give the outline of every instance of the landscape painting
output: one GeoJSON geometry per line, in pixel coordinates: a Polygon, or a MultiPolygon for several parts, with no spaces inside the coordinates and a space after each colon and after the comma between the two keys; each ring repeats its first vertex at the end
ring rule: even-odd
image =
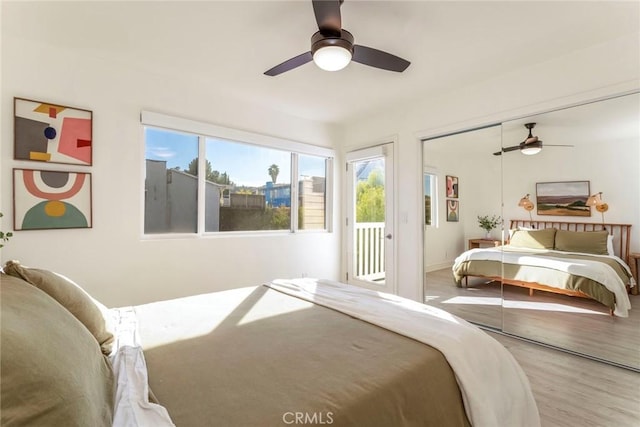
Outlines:
{"type": "Polygon", "coordinates": [[[590,194],[589,181],[567,181],[563,182],[545,182],[536,184],[537,215],[565,216],[591,216],[591,210],[586,204],[590,194]]]}

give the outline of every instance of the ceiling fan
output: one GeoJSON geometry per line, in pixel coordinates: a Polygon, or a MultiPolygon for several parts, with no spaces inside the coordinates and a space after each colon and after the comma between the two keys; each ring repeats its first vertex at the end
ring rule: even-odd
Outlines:
{"type": "Polygon", "coordinates": [[[402,72],[410,65],[409,61],[383,51],[368,47],[354,44],[354,36],[349,32],[342,29],[340,7],[344,0],[312,0],[314,12],[319,31],[313,34],[311,38],[311,50],[290,59],[264,72],[268,76],[275,76],[303,65],[313,60],[321,68],[328,71],[337,71],[347,66],[351,60],[362,64],[390,71],[402,72]]]}
{"type": "MultiPolygon", "coordinates": [[[[502,153],[511,151],[520,150],[524,154],[529,155],[533,155],[539,153],[542,149],[543,145],[543,141],[536,136],[532,136],[532,129],[535,127],[536,123],[526,123],[524,126],[530,131],[526,139],[517,145],[508,147],[503,147],[500,151],[492,153],[497,156],[502,155],[502,153]]],[[[573,145],[545,145],[545,146],[568,147],[573,147],[573,145]]]]}

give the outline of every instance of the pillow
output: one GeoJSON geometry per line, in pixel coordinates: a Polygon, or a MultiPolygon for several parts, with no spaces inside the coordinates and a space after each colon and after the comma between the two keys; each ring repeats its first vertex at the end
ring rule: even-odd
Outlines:
{"type": "Polygon", "coordinates": [[[608,255],[613,256],[615,256],[615,252],[613,244],[613,240],[614,236],[610,234],[607,239],[607,251],[608,255]]]}
{"type": "Polygon", "coordinates": [[[0,337],[2,356],[0,360],[0,425],[8,426],[111,426],[113,417],[114,379],[108,358],[102,354],[92,335],[72,314],[44,292],[18,278],[0,273],[0,307],[2,319],[0,337]]]}
{"type": "Polygon", "coordinates": [[[555,239],[555,249],[560,251],[577,252],[593,254],[608,255],[607,242],[609,233],[605,230],[599,231],[576,231],[558,230],[555,239]]]}
{"type": "Polygon", "coordinates": [[[8,261],[3,269],[6,274],[22,279],[47,293],[78,319],[92,334],[100,346],[103,354],[110,354],[114,336],[108,329],[108,309],[103,305],[94,299],[79,286],[66,277],[50,271],[24,267],[17,261],[8,261]]]}
{"type": "Polygon", "coordinates": [[[514,247],[534,249],[554,249],[554,240],[556,229],[554,228],[545,228],[547,229],[535,230],[523,230],[519,229],[514,232],[510,240],[509,244],[514,247]]]}
{"type": "Polygon", "coordinates": [[[511,238],[515,232],[516,231],[521,230],[528,231],[537,229],[533,228],[519,226],[515,229],[510,229],[509,232],[509,239],[511,239],[511,238]]]}

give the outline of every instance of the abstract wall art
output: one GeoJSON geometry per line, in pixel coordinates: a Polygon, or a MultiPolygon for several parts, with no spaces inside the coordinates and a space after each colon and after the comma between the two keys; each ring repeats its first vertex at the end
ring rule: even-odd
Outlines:
{"type": "Polygon", "coordinates": [[[458,198],[458,177],[446,175],[446,197],[449,198],[458,198]]]}
{"type": "Polygon", "coordinates": [[[19,160],[26,160],[53,163],[84,165],[92,165],[92,111],[85,110],[47,103],[19,98],[14,98],[14,159],[19,160]]]}
{"type": "Polygon", "coordinates": [[[450,222],[458,222],[459,220],[459,204],[458,200],[447,200],[447,221],[450,222]]]}
{"type": "Polygon", "coordinates": [[[14,230],[27,230],[73,228],[92,228],[91,193],[91,173],[20,169],[13,169],[14,195],[14,230]]]}

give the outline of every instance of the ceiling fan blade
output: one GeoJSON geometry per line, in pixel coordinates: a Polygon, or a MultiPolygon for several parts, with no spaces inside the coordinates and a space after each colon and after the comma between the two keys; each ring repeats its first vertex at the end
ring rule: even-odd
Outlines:
{"type": "Polygon", "coordinates": [[[312,61],[313,57],[310,51],[305,53],[301,54],[282,63],[264,72],[265,75],[270,76],[275,76],[298,67],[312,61]]]}
{"type": "Polygon", "coordinates": [[[521,149],[521,146],[519,144],[518,146],[504,147],[503,147],[501,151],[493,153],[495,155],[500,155],[504,152],[508,152],[517,150],[521,149]]]}
{"type": "Polygon", "coordinates": [[[322,34],[326,36],[329,35],[339,35],[342,29],[340,8],[341,2],[340,0],[312,0],[313,7],[316,20],[319,29],[322,34]]]}
{"type": "Polygon", "coordinates": [[[522,148],[521,144],[516,146],[504,147],[502,148],[502,152],[508,152],[518,150],[522,148]]]}
{"type": "Polygon", "coordinates": [[[386,70],[398,72],[403,72],[410,64],[410,62],[404,59],[386,52],[365,46],[357,45],[353,45],[353,55],[352,60],[359,63],[386,70]]]}

